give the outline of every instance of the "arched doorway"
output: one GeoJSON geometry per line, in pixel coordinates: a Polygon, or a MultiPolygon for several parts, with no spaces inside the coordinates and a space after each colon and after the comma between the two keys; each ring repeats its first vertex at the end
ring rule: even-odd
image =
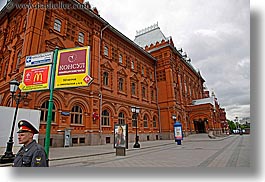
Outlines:
{"type": "Polygon", "coordinates": [[[206,123],[202,120],[201,119],[197,120],[194,120],[194,126],[196,133],[206,133],[205,124],[206,123]]]}

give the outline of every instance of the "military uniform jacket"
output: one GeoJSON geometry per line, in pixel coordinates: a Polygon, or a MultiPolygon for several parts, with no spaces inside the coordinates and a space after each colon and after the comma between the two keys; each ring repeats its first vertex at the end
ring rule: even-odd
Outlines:
{"type": "Polygon", "coordinates": [[[45,151],[41,145],[37,144],[35,140],[34,139],[31,143],[26,146],[21,147],[17,154],[16,153],[16,158],[15,156],[13,167],[48,167],[48,162],[45,151]]]}

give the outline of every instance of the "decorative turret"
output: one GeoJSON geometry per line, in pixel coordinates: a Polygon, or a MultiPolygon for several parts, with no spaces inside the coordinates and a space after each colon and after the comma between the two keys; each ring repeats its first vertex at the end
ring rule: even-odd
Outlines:
{"type": "Polygon", "coordinates": [[[212,89],[211,96],[215,98],[215,94],[213,90],[212,89]]]}
{"type": "Polygon", "coordinates": [[[161,46],[161,44],[169,44],[174,45],[171,37],[165,37],[165,36],[160,29],[157,21],[157,23],[150,26],[146,28],[136,31],[136,35],[134,41],[137,44],[141,47],[148,51],[158,46],[161,46]]]}
{"type": "Polygon", "coordinates": [[[96,15],[99,15],[99,13],[96,7],[93,7],[92,10],[96,15]]]}
{"type": "Polygon", "coordinates": [[[84,3],[86,8],[89,9],[91,9],[91,6],[89,2],[87,1],[84,3]]]}
{"type": "Polygon", "coordinates": [[[142,29],[138,31],[136,31],[136,37],[140,36],[141,35],[145,34],[151,31],[156,29],[160,29],[158,25],[158,21],[157,23],[146,28],[142,29]]]}

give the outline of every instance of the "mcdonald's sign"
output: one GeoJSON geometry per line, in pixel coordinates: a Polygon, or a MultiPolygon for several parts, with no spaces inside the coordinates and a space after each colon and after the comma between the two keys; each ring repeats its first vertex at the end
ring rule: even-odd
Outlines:
{"type": "Polygon", "coordinates": [[[37,83],[35,82],[42,82],[43,78],[43,74],[41,73],[35,73],[33,81],[33,82],[37,83]]]}
{"type": "Polygon", "coordinates": [[[24,69],[22,82],[19,86],[22,92],[27,92],[34,91],[45,90],[49,89],[50,83],[50,77],[51,69],[51,65],[45,65],[43,66],[32,67],[26,68],[24,69]]]}

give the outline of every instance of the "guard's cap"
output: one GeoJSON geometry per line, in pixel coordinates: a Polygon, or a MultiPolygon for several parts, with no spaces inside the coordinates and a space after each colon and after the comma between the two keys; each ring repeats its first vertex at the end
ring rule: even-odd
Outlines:
{"type": "Polygon", "coordinates": [[[16,132],[19,133],[30,132],[34,134],[38,134],[39,132],[29,121],[25,120],[21,120],[18,122],[18,126],[19,130],[16,132]]]}

